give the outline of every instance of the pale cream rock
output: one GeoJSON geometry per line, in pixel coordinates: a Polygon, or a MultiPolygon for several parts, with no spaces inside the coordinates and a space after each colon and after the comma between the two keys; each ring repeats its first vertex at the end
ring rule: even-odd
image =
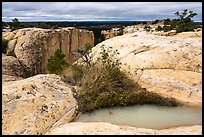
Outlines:
{"type": "Polygon", "coordinates": [[[14,135],[21,134],[19,135],[32,134],[43,134],[53,126],[58,126],[62,124],[67,123],[73,120],[78,112],[78,106],[76,101],[73,96],[72,87],[66,84],[62,81],[60,77],[54,74],[50,74],[44,75],[41,74],[25,79],[12,82],[7,82],[3,83],[2,88],[2,134],[6,135],[10,134],[14,135]]]}
{"type": "Polygon", "coordinates": [[[15,34],[14,32],[2,32],[2,38],[4,38],[6,40],[12,40],[14,38],[15,34]]]}
{"type": "Polygon", "coordinates": [[[50,130],[45,134],[48,135],[152,135],[154,134],[154,130],[150,129],[134,128],[135,127],[123,126],[115,125],[110,123],[104,122],[72,122],[70,123],[69,123],[59,126],[52,130],[50,130]]]}
{"type": "Polygon", "coordinates": [[[202,125],[196,125],[192,126],[184,126],[166,129],[158,130],[155,131],[156,135],[202,135],[202,125]]]}
{"type": "Polygon", "coordinates": [[[7,46],[6,55],[14,56],[15,55],[14,52],[15,46],[17,42],[17,41],[18,40],[14,39],[9,41],[7,46]]]}
{"type": "Polygon", "coordinates": [[[160,36],[173,36],[177,34],[177,31],[176,30],[172,30],[167,32],[161,31],[151,31],[151,35],[152,34],[160,36]]]}
{"type": "Polygon", "coordinates": [[[200,125],[191,126],[185,127],[181,127],[165,129],[160,130],[152,129],[139,128],[122,125],[115,125],[110,123],[104,122],[73,122],[69,123],[59,126],[52,130],[50,130],[45,134],[48,135],[201,135],[202,133],[202,126],[200,125]]]}
{"type": "Polygon", "coordinates": [[[202,39],[202,31],[197,31],[199,32],[185,32],[179,33],[176,35],[175,36],[175,37],[182,38],[200,38],[201,37],[202,39]]]}

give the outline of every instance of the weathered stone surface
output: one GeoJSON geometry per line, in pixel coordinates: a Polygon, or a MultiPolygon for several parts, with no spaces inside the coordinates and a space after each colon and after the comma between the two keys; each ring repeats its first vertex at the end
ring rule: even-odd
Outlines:
{"type": "Polygon", "coordinates": [[[15,39],[11,40],[8,42],[7,50],[6,51],[6,55],[15,56],[14,52],[15,46],[17,42],[17,40],[15,39]]]}
{"type": "Polygon", "coordinates": [[[14,32],[2,32],[2,38],[6,39],[7,40],[12,40],[14,38],[15,34],[14,32]]]}
{"type": "Polygon", "coordinates": [[[126,34],[122,36],[118,36],[108,40],[104,41],[93,48],[93,53],[96,58],[99,54],[101,45],[111,46],[113,49],[117,49],[120,54],[119,58],[122,63],[122,70],[126,72],[129,76],[137,82],[144,88],[145,88],[149,91],[156,92],[164,96],[171,97],[175,98],[183,103],[188,106],[200,107],[201,109],[202,103],[202,55],[201,57],[202,49],[202,37],[186,37],[186,33],[184,33],[185,37],[177,36],[178,35],[168,37],[164,36],[159,36],[148,33],[143,31],[144,32],[137,32],[130,34],[126,34]]]}
{"type": "Polygon", "coordinates": [[[72,122],[70,123],[69,123],[59,126],[52,130],[50,130],[45,134],[48,135],[86,135],[138,135],[142,134],[145,135],[152,135],[154,134],[154,130],[150,129],[143,129],[126,126],[122,126],[116,125],[110,123],[104,122],[72,122]]]}
{"type": "MultiPolygon", "coordinates": [[[[72,54],[74,53],[76,49],[80,48],[85,47],[85,44],[90,43],[93,47],[94,45],[94,35],[92,31],[76,29],[74,28],[51,29],[29,28],[24,28],[26,29],[21,29],[17,30],[14,32],[4,32],[2,37],[9,40],[15,39],[17,40],[16,44],[12,45],[15,47],[14,52],[16,57],[21,63],[24,67],[28,76],[32,76],[41,73],[46,73],[47,71],[47,66],[48,58],[52,55],[53,55],[56,49],[60,48],[65,55],[66,60],[71,62],[76,60],[75,56],[72,54]]],[[[11,51],[13,51],[13,48],[11,48],[11,51]]],[[[11,43],[10,41],[8,42],[11,43]]]]}
{"type": "Polygon", "coordinates": [[[177,31],[176,30],[172,30],[167,32],[160,31],[156,31],[150,32],[153,34],[160,36],[173,36],[177,34],[177,31]]]}
{"type": "Polygon", "coordinates": [[[156,131],[156,135],[202,135],[202,125],[194,125],[196,126],[191,126],[181,127],[171,128],[167,129],[159,130],[156,131]]]}
{"type": "Polygon", "coordinates": [[[110,123],[102,122],[73,122],[59,126],[54,129],[47,132],[46,135],[201,135],[202,133],[202,126],[200,125],[186,127],[182,127],[166,129],[159,130],[140,128],[132,127],[121,125],[115,125],[110,123]]]}
{"type": "Polygon", "coordinates": [[[24,79],[23,77],[15,76],[13,76],[2,74],[2,83],[9,82],[10,81],[14,81],[24,79]]]}
{"type": "Polygon", "coordinates": [[[197,31],[199,32],[185,32],[179,33],[176,35],[175,36],[175,37],[182,38],[187,38],[185,37],[192,38],[197,38],[202,37],[202,31],[197,31]]]}
{"type": "Polygon", "coordinates": [[[8,81],[18,80],[19,79],[24,78],[26,77],[26,73],[25,73],[24,69],[20,63],[15,57],[11,56],[7,56],[4,54],[2,54],[2,72],[3,78],[2,76],[3,82],[8,81]]]}
{"type": "Polygon", "coordinates": [[[76,115],[78,107],[77,103],[74,97],[70,86],[64,83],[59,76],[53,74],[43,75],[42,74],[36,76],[21,80],[12,82],[7,82],[2,85],[2,134],[43,134],[49,129],[53,126],[58,126],[62,124],[70,122],[76,115]]]}

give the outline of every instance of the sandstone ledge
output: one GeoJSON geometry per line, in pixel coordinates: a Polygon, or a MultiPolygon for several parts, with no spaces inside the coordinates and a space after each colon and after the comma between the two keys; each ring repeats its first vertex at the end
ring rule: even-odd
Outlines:
{"type": "Polygon", "coordinates": [[[140,128],[132,127],[120,125],[115,125],[110,123],[104,122],[70,122],[72,123],[65,124],[55,128],[55,129],[52,130],[47,132],[46,135],[201,135],[202,133],[202,126],[200,125],[190,126],[184,127],[180,127],[165,129],[159,130],[140,128]]]}

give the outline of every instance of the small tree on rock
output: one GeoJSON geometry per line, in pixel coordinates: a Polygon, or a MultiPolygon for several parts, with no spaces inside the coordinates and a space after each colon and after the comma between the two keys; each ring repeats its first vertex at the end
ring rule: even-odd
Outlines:
{"type": "Polygon", "coordinates": [[[12,22],[10,24],[10,25],[13,31],[14,30],[15,30],[19,28],[20,23],[18,19],[16,18],[12,19],[12,22]]]}
{"type": "Polygon", "coordinates": [[[51,56],[48,60],[47,68],[48,68],[49,73],[60,74],[61,74],[64,68],[68,66],[68,64],[65,60],[64,58],[65,56],[61,50],[59,49],[57,49],[54,54],[54,56],[51,56]]]}

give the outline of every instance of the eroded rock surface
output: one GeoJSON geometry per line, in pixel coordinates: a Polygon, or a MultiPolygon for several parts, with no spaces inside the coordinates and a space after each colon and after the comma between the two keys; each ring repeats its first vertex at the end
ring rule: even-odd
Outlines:
{"type": "Polygon", "coordinates": [[[115,125],[110,123],[104,122],[73,122],[59,126],[54,129],[47,132],[46,135],[202,135],[202,126],[198,125],[194,126],[184,127],[173,128],[160,130],[149,129],[132,127],[121,125],[115,125]]]}
{"type": "Polygon", "coordinates": [[[77,49],[85,47],[85,44],[90,43],[93,47],[94,45],[94,35],[92,31],[85,30],[72,28],[52,29],[29,28],[24,28],[26,29],[21,29],[11,32],[3,32],[3,38],[10,41],[8,43],[8,48],[7,55],[14,55],[21,63],[25,69],[26,72],[28,76],[32,76],[40,73],[44,73],[47,72],[47,66],[48,58],[52,55],[53,55],[55,51],[57,48],[61,49],[64,54],[65,54],[65,58],[66,60],[71,62],[76,60],[77,59],[74,53],[77,49]]]}
{"type": "Polygon", "coordinates": [[[99,54],[100,50],[100,46],[104,44],[108,47],[113,47],[113,49],[117,49],[120,54],[119,58],[122,63],[122,70],[126,72],[129,76],[137,82],[144,88],[145,88],[149,91],[156,92],[164,96],[171,97],[175,98],[183,103],[188,106],[192,106],[201,108],[202,104],[202,85],[201,87],[202,79],[202,55],[201,57],[202,49],[202,35],[194,37],[188,37],[190,32],[189,31],[187,36],[185,32],[183,37],[182,33],[177,35],[167,37],[154,35],[143,31],[144,32],[136,32],[131,34],[127,34],[109,39],[99,44],[93,48],[93,53],[96,58],[99,54]]]}
{"type": "Polygon", "coordinates": [[[12,81],[17,80],[19,80],[26,77],[26,74],[24,69],[20,63],[15,57],[11,56],[7,56],[4,54],[2,54],[2,82],[12,81]]]}
{"type": "Polygon", "coordinates": [[[52,74],[44,75],[41,74],[25,79],[12,82],[5,82],[2,86],[2,133],[7,135],[8,134],[22,134],[20,135],[27,134],[43,134],[52,127],[58,126],[62,124],[70,122],[76,116],[78,107],[77,103],[73,95],[72,91],[72,87],[64,83],[59,76],[52,74]]]}

